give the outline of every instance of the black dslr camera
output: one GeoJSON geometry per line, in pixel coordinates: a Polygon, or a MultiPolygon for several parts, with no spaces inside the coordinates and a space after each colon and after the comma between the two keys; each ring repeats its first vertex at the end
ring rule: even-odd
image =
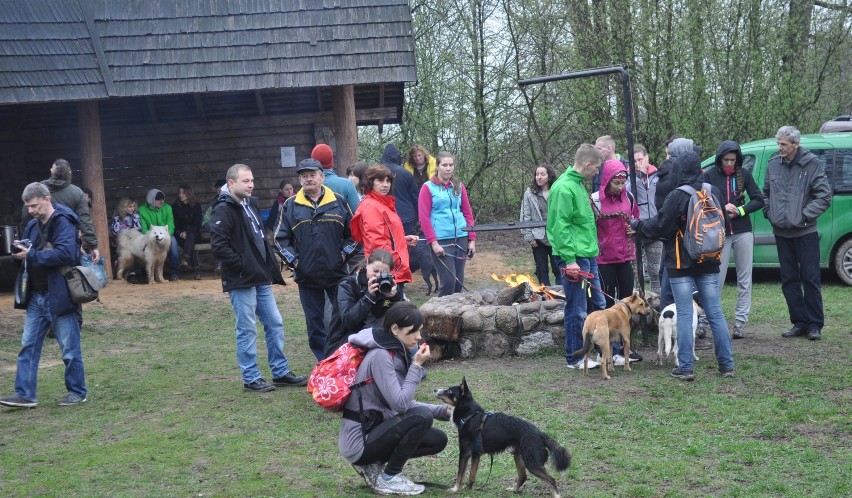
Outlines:
{"type": "Polygon", "coordinates": [[[392,274],[388,272],[380,272],[377,278],[378,287],[380,292],[384,294],[388,294],[392,291],[395,281],[392,274]]]}
{"type": "Polygon", "coordinates": [[[32,247],[32,243],[30,239],[24,239],[20,240],[10,248],[10,252],[14,254],[21,252],[24,249],[29,249],[32,247]]]}

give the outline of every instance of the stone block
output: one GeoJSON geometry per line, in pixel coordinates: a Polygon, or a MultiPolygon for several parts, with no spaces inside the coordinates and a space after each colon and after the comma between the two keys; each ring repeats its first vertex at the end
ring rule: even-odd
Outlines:
{"type": "Polygon", "coordinates": [[[423,330],[423,336],[427,339],[438,339],[450,341],[458,341],[461,334],[462,324],[462,319],[460,315],[455,314],[451,315],[430,313],[429,315],[424,314],[425,320],[423,330]]]}
{"type": "Polygon", "coordinates": [[[551,333],[546,331],[541,331],[523,336],[516,349],[516,353],[520,355],[530,354],[534,354],[542,349],[556,346],[551,333]]]}
{"type": "Polygon", "coordinates": [[[500,357],[511,354],[510,345],[508,338],[502,334],[498,333],[489,333],[485,334],[482,334],[482,341],[479,349],[485,356],[492,357],[500,357]]]}
{"type": "Polygon", "coordinates": [[[471,331],[482,330],[484,323],[484,319],[476,309],[469,309],[464,312],[461,316],[463,329],[467,331],[471,331]]]}

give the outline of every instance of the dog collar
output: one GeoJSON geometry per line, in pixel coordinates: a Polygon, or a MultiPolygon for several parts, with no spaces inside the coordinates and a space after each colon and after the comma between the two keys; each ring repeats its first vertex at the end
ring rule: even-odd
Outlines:
{"type": "Polygon", "coordinates": [[[627,309],[628,315],[632,314],[629,305],[623,301],[621,300],[617,300],[616,303],[623,305],[627,309]]]}

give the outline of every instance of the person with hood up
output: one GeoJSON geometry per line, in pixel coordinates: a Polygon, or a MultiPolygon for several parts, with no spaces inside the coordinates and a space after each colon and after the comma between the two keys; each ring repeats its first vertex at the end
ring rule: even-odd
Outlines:
{"type": "MultiPolygon", "coordinates": [[[[701,263],[691,259],[684,247],[682,234],[686,229],[686,218],[692,194],[677,188],[686,184],[697,190],[702,188],[702,173],[699,156],[692,150],[672,156],[672,167],[678,182],[666,197],[656,216],[647,220],[631,220],[631,228],[645,237],[663,239],[666,270],[669,276],[677,313],[678,366],[671,371],[672,376],[684,381],[694,381],[693,330],[693,292],[697,289],[711,327],[719,372],[724,377],[732,377],[734,370],[731,342],[727,325],[721,309],[719,281],[719,260],[711,258],[701,263]]],[[[718,201],[721,197],[717,188],[713,187],[712,192],[718,201]]]]}
{"type": "Polygon", "coordinates": [[[138,211],[141,223],[141,229],[142,233],[147,233],[152,226],[166,226],[171,239],[170,243],[168,260],[170,274],[168,278],[169,281],[175,281],[179,279],[178,266],[179,268],[179,255],[178,244],[174,233],[175,229],[174,215],[171,205],[165,203],[166,196],[161,190],[155,189],[150,189],[146,196],[146,204],[139,206],[138,211]]]}
{"type": "Polygon", "coordinates": [[[404,284],[413,282],[409,262],[409,253],[408,246],[416,246],[418,239],[417,235],[405,235],[404,228],[396,209],[396,200],[391,194],[394,178],[389,169],[382,165],[373,165],[366,170],[362,183],[365,196],[352,219],[351,225],[352,239],[363,244],[364,256],[369,260],[371,253],[377,249],[384,249],[393,255],[393,276],[400,292],[404,293],[404,284]]]}
{"type": "Polygon", "coordinates": [[[736,270],[738,292],[735,310],[735,322],[732,328],[732,338],[737,339],[745,338],[744,326],[747,322],[751,307],[754,236],[749,215],[763,208],[764,202],[763,196],[750,171],[743,168],[743,156],[739,145],[736,141],[726,140],[721,143],[716,151],[715,164],[704,172],[706,181],[721,191],[720,202],[727,216],[725,245],[721,254],[719,284],[721,293],[727,274],[729,260],[732,252],[736,270]]]}
{"type": "Polygon", "coordinates": [[[423,365],[431,356],[428,343],[420,343],[424,318],[417,306],[409,302],[400,302],[391,306],[385,314],[382,324],[349,336],[349,343],[369,350],[357,370],[353,383],[374,379],[349,396],[344,408],[339,437],[339,452],[373,490],[380,494],[416,495],[425,491],[425,486],[411,482],[401,471],[409,459],[441,453],[449,441],[445,432],[433,426],[434,419],[449,421],[451,410],[447,405],[422,403],[414,399],[417,386],[425,376],[423,365]]]}
{"type": "Polygon", "coordinates": [[[800,146],[801,131],[792,126],[782,126],[775,136],[780,151],[771,157],[767,165],[763,189],[765,199],[764,214],[772,226],[778,254],[781,276],[781,285],[793,327],[781,336],[787,338],[804,336],[813,341],[820,340],[825,317],[821,289],[819,234],[817,230],[817,219],[831,206],[832,190],[822,163],[816,155],[800,146]]]}
{"type": "MultiPolygon", "coordinates": [[[[608,160],[603,163],[601,176],[601,188],[590,195],[595,214],[599,252],[597,259],[600,278],[605,292],[616,299],[628,298],[633,292],[634,277],[632,263],[635,259],[635,248],[632,231],[628,221],[639,218],[639,210],[634,198],[625,188],[627,180],[627,169],[620,160],[608,160]]],[[[613,364],[618,367],[624,364],[625,359],[614,344],[613,364]]],[[[608,296],[604,296],[607,309],[616,303],[608,296]]],[[[642,357],[633,351],[631,361],[639,361],[642,357]]]]}
{"type": "MultiPolygon", "coordinates": [[[[100,255],[98,248],[98,241],[93,224],[90,203],[86,198],[85,193],[81,188],[71,183],[72,177],[72,170],[68,161],[60,158],[54,161],[50,169],[50,178],[40,182],[48,187],[53,204],[62,204],[74,211],[77,216],[82,237],[82,249],[86,252],[92,254],[93,262],[98,262],[100,255]]],[[[23,227],[32,217],[24,205],[21,220],[23,227]]]]}
{"type": "Polygon", "coordinates": [[[464,275],[466,260],[474,257],[476,232],[464,232],[465,227],[474,225],[473,214],[466,189],[462,182],[454,179],[454,157],[450,152],[442,151],[436,157],[438,164],[436,175],[421,187],[418,204],[422,230],[427,243],[431,245],[432,255],[439,278],[439,297],[463,291],[464,275]]]}
{"type": "Polygon", "coordinates": [[[413,175],[401,166],[401,153],[394,144],[388,144],[383,151],[380,163],[388,168],[394,176],[392,194],[396,201],[396,208],[403,225],[405,235],[418,235],[418,204],[419,190],[413,175]]]}
{"type": "Polygon", "coordinates": [[[29,295],[28,301],[15,305],[26,310],[20,350],[18,355],[15,383],[15,395],[0,399],[0,405],[17,408],[33,408],[37,406],[37,378],[42,347],[48,328],[52,326],[65,366],[65,385],[67,392],[59,402],[60,406],[78,405],[87,401],[87,389],[81,350],[80,323],[77,317],[82,315],[81,306],[73,303],[62,271],[63,267],[77,265],[80,258],[80,244],[77,215],[63,204],[53,204],[48,186],[37,182],[26,186],[22,194],[22,200],[32,219],[27,223],[21,240],[13,241],[16,251],[11,257],[22,264],[19,271],[28,277],[29,295]],[[22,240],[29,240],[31,245],[22,244],[22,240]]]}

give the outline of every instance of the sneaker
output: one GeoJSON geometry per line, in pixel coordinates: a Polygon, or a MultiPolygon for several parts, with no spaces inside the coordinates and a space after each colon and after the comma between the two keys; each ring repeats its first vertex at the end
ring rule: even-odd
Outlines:
{"type": "Polygon", "coordinates": [[[625,357],[619,354],[614,354],[612,358],[614,367],[615,366],[624,366],[625,364],[625,357]]]}
{"type": "Polygon", "coordinates": [[[353,464],[352,465],[355,470],[365,481],[368,487],[374,488],[377,477],[381,474],[383,465],[379,463],[374,463],[363,466],[353,464]]]}
{"type": "Polygon", "coordinates": [[[297,376],[291,372],[288,372],[284,377],[278,378],[273,378],[272,384],[277,387],[300,386],[305,386],[307,383],[307,377],[303,376],[297,376]]]}
{"type": "Polygon", "coordinates": [[[630,361],[631,363],[643,361],[643,357],[637,352],[631,348],[630,351],[629,355],[630,361]]]}
{"type": "Polygon", "coordinates": [[[30,401],[16,395],[0,399],[0,405],[9,407],[28,408],[34,408],[39,404],[35,401],[30,401]]]}
{"type": "Polygon", "coordinates": [[[675,367],[677,368],[672,369],[670,374],[674,377],[679,379],[683,381],[690,382],[695,380],[694,372],[689,372],[681,370],[680,367],[675,367]]]}
{"type": "MultiPolygon", "coordinates": [[[[565,366],[570,369],[584,369],[584,361],[582,358],[573,363],[569,363],[565,366]]],[[[601,362],[590,359],[588,361],[588,368],[590,369],[597,368],[601,362]]]]}
{"type": "Polygon", "coordinates": [[[709,350],[714,348],[713,344],[707,339],[702,339],[700,338],[695,340],[694,345],[694,350],[709,350]]]}
{"type": "Polygon", "coordinates": [[[795,326],[786,332],[782,334],[782,337],[787,338],[797,337],[806,335],[808,333],[804,327],[795,326]]]}
{"type": "Polygon", "coordinates": [[[276,389],[276,387],[268,382],[264,378],[259,378],[249,384],[244,384],[244,391],[261,392],[266,392],[271,391],[276,389]]]}
{"type": "Polygon", "coordinates": [[[59,406],[71,406],[81,404],[87,401],[86,397],[76,393],[69,392],[58,401],[59,406]]]}
{"type": "Polygon", "coordinates": [[[809,340],[814,341],[821,340],[821,333],[819,329],[815,328],[811,328],[808,332],[808,338],[809,340]]]}
{"type": "Polygon", "coordinates": [[[725,371],[719,370],[719,373],[722,378],[732,378],[735,376],[733,370],[727,371],[725,371]]]}
{"type": "Polygon", "coordinates": [[[735,339],[742,339],[746,337],[744,331],[743,326],[738,324],[735,324],[732,328],[732,338],[735,339]]]}
{"type": "Polygon", "coordinates": [[[399,473],[386,480],[384,474],[377,477],[373,488],[376,493],[383,495],[417,495],[421,493],[425,490],[425,486],[413,483],[401,473],[399,473]]]}

